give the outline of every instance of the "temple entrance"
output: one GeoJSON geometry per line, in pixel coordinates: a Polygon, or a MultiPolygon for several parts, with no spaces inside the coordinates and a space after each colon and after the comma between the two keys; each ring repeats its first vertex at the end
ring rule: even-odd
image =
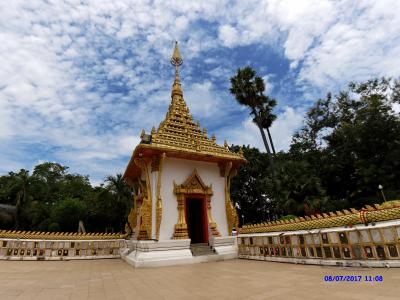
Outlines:
{"type": "Polygon", "coordinates": [[[188,229],[189,238],[191,239],[191,244],[202,243],[208,243],[208,231],[206,211],[206,202],[204,198],[186,198],[185,205],[186,218],[188,229]]]}

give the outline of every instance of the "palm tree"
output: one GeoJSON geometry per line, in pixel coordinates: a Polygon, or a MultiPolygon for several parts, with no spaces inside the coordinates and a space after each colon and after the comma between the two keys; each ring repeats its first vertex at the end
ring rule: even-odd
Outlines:
{"type": "Polygon", "coordinates": [[[129,198],[131,194],[131,190],[129,186],[128,186],[123,178],[123,176],[121,173],[117,173],[116,176],[111,175],[107,176],[105,181],[106,183],[106,189],[110,191],[116,195],[118,203],[119,201],[120,203],[123,197],[127,197],[129,198]]]}
{"type": "Polygon", "coordinates": [[[123,174],[117,173],[116,176],[108,175],[105,180],[106,184],[105,188],[116,196],[118,204],[122,204],[125,208],[124,216],[125,216],[129,213],[131,202],[132,191],[130,187],[128,186],[123,178],[123,174]]]}
{"type": "Polygon", "coordinates": [[[264,131],[266,127],[273,152],[275,154],[275,149],[272,142],[272,138],[269,129],[276,117],[272,112],[273,107],[276,105],[276,101],[263,94],[265,90],[265,85],[263,79],[255,74],[257,73],[249,66],[242,69],[238,69],[237,74],[230,79],[231,85],[230,91],[235,97],[239,104],[249,107],[251,111],[250,114],[253,115],[253,121],[259,129],[268,155],[272,172],[274,175],[274,166],[272,154],[264,131]]]}
{"type": "Polygon", "coordinates": [[[15,173],[11,172],[8,174],[14,178],[13,187],[17,190],[16,197],[16,203],[15,207],[16,211],[15,218],[15,229],[19,229],[20,224],[19,219],[19,215],[22,204],[26,203],[29,191],[29,187],[30,187],[32,181],[32,177],[30,176],[29,175],[29,171],[24,169],[20,169],[19,173],[15,173]]]}
{"type": "MultiPolygon", "coordinates": [[[[274,145],[271,134],[269,129],[274,121],[277,119],[276,115],[272,113],[272,109],[276,106],[276,100],[271,98],[267,96],[264,97],[266,97],[266,101],[263,105],[259,107],[259,116],[262,127],[267,130],[267,132],[270,144],[272,149],[272,153],[275,155],[276,153],[274,145]]],[[[253,120],[256,124],[257,124],[257,120],[253,120]]]]}

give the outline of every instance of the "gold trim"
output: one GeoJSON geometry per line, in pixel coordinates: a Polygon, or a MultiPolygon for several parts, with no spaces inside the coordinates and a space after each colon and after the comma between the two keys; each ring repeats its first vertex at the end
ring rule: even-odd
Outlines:
{"type": "Polygon", "coordinates": [[[252,233],[272,232],[277,231],[284,231],[305,230],[321,228],[337,227],[382,221],[397,219],[400,219],[400,200],[387,201],[383,205],[374,204],[374,207],[367,205],[363,209],[359,210],[352,208],[349,210],[338,211],[320,215],[320,214],[313,215],[309,217],[298,217],[294,219],[281,221],[275,221],[251,225],[246,225],[239,229],[241,234],[252,233]]]}
{"type": "Polygon", "coordinates": [[[32,239],[55,240],[92,240],[115,239],[123,239],[127,238],[127,234],[115,233],[76,233],[54,232],[46,232],[24,231],[0,230],[0,238],[13,239],[32,239]]]}
{"type": "Polygon", "coordinates": [[[174,181],[174,194],[177,195],[178,209],[178,222],[175,226],[174,234],[173,235],[173,239],[185,239],[189,238],[188,233],[187,225],[185,217],[185,205],[184,203],[186,195],[195,194],[200,194],[205,196],[205,201],[207,201],[208,220],[212,236],[220,236],[220,232],[219,234],[216,223],[213,221],[211,213],[211,196],[213,195],[212,186],[208,186],[203,182],[196,169],[195,169],[189,177],[181,185],[177,185],[174,181]]]}
{"type": "MultiPolygon", "coordinates": [[[[138,158],[134,160],[134,161],[145,175],[145,186],[142,204],[140,208],[140,213],[141,221],[138,239],[151,239],[152,225],[152,199],[150,183],[150,179],[149,172],[146,161],[142,158],[138,158]]],[[[140,183],[140,177],[139,180],[140,183]]]]}
{"type": "Polygon", "coordinates": [[[158,240],[159,238],[161,221],[162,219],[162,208],[163,210],[161,195],[161,179],[162,173],[163,163],[166,157],[166,153],[164,153],[159,157],[158,170],[157,186],[157,190],[156,217],[156,239],[158,240]]]}
{"type": "Polygon", "coordinates": [[[229,163],[219,164],[221,176],[223,174],[224,178],[225,196],[225,200],[226,214],[228,229],[228,235],[232,235],[233,228],[238,229],[238,225],[239,225],[237,213],[235,208],[231,200],[230,195],[231,180],[236,174],[236,170],[231,167],[233,166],[232,162],[227,162],[229,163]]]}

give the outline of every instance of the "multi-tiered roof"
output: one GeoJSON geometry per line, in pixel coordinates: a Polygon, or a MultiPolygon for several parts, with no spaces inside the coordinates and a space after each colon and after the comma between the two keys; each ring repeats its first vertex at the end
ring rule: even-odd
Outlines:
{"type": "Polygon", "coordinates": [[[157,129],[153,127],[149,136],[142,129],[141,139],[141,143],[136,147],[123,177],[134,177],[140,172],[134,162],[134,158],[139,157],[150,157],[157,154],[166,153],[167,157],[172,157],[213,162],[230,161],[235,164],[239,164],[245,161],[242,154],[231,152],[226,141],[223,146],[217,145],[215,134],[210,139],[205,128],[201,129],[199,122],[195,122],[183,97],[183,93],[179,77],[178,67],[183,62],[176,42],[171,62],[175,67],[175,79],[172,87],[171,98],[171,102],[166,116],[157,129]]]}

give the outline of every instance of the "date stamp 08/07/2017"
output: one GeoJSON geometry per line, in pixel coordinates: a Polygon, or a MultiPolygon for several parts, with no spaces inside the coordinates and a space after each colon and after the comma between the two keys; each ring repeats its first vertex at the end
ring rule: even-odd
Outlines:
{"type": "Polygon", "coordinates": [[[379,275],[374,276],[368,275],[362,275],[364,276],[358,275],[325,275],[323,279],[324,279],[325,282],[383,282],[383,276],[379,275]]]}

